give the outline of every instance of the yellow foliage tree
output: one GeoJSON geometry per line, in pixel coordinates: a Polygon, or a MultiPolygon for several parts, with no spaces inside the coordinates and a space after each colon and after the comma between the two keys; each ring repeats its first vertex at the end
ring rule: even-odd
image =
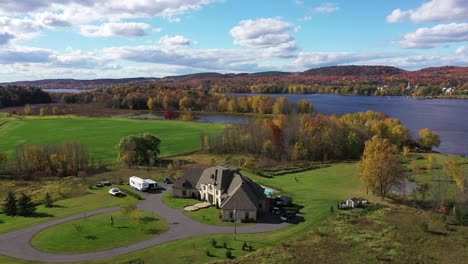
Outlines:
{"type": "Polygon", "coordinates": [[[403,166],[402,168],[400,157],[397,151],[397,146],[393,144],[388,140],[377,137],[374,137],[366,142],[364,152],[358,165],[360,179],[366,187],[371,189],[374,192],[378,192],[381,197],[385,197],[386,193],[393,187],[399,184],[404,180],[403,173],[403,166]]]}

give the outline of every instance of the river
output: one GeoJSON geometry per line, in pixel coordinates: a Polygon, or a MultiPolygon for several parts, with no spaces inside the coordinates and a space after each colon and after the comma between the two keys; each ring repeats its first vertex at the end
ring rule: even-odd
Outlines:
{"type": "MultiPolygon", "coordinates": [[[[436,150],[445,154],[468,155],[468,100],[448,99],[420,99],[400,97],[360,96],[347,96],[314,94],[302,95],[280,94],[269,94],[268,96],[278,97],[282,96],[286,97],[289,101],[296,102],[302,99],[305,99],[313,104],[316,113],[331,114],[336,114],[341,115],[347,113],[353,113],[371,110],[385,113],[390,116],[400,119],[403,124],[409,128],[414,136],[417,137],[417,131],[423,128],[428,128],[440,135],[441,145],[436,150]]],[[[212,115],[212,117],[208,116],[204,116],[200,121],[207,122],[225,122],[221,115],[212,115]]],[[[254,94],[236,94],[240,96],[245,95],[250,96],[254,94]]]]}

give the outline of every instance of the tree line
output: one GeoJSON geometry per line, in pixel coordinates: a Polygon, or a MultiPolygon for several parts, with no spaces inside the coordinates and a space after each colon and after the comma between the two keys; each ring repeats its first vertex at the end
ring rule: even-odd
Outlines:
{"type": "Polygon", "coordinates": [[[26,88],[18,86],[8,86],[6,87],[0,87],[0,108],[18,106],[22,106],[26,104],[34,104],[49,103],[51,102],[51,98],[49,94],[40,89],[31,87],[26,88]]]}
{"type": "MultiPolygon", "coordinates": [[[[202,147],[204,151],[215,153],[248,153],[262,155],[276,160],[293,161],[299,160],[312,161],[322,161],[352,159],[359,159],[363,151],[365,142],[375,136],[381,138],[387,139],[401,149],[405,146],[418,147],[423,143],[422,139],[414,141],[409,131],[398,119],[389,117],[382,113],[370,111],[351,114],[346,114],[340,117],[333,115],[329,116],[320,114],[315,115],[305,114],[277,115],[271,119],[260,119],[249,124],[238,124],[227,127],[221,133],[209,134],[201,134],[202,147]]],[[[438,144],[437,140],[429,141],[427,137],[439,137],[428,130],[424,135],[425,148],[429,148],[438,144]]]]}

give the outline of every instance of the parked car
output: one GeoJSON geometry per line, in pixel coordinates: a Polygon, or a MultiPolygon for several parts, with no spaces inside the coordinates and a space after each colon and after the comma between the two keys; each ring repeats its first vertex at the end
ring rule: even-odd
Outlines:
{"type": "Polygon", "coordinates": [[[105,186],[101,183],[97,183],[96,186],[97,187],[101,188],[105,186]]]}
{"type": "Polygon", "coordinates": [[[113,195],[114,196],[121,196],[122,193],[119,188],[112,188],[109,190],[109,194],[113,195]]]}
{"type": "Polygon", "coordinates": [[[109,186],[112,184],[110,182],[106,180],[107,181],[101,181],[101,184],[105,186],[109,186]]]}
{"type": "Polygon", "coordinates": [[[163,183],[168,184],[172,184],[173,182],[168,178],[164,178],[163,181],[163,183]]]}
{"type": "Polygon", "coordinates": [[[290,222],[296,215],[296,211],[292,210],[287,210],[285,213],[280,216],[280,219],[284,222],[290,222]]]}

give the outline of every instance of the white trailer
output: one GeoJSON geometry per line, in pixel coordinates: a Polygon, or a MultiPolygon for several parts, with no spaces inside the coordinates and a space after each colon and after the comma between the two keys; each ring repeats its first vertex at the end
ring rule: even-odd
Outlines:
{"type": "Polygon", "coordinates": [[[130,186],[141,191],[144,191],[157,188],[157,182],[150,179],[142,179],[136,176],[133,176],[129,178],[129,182],[130,186]]]}

